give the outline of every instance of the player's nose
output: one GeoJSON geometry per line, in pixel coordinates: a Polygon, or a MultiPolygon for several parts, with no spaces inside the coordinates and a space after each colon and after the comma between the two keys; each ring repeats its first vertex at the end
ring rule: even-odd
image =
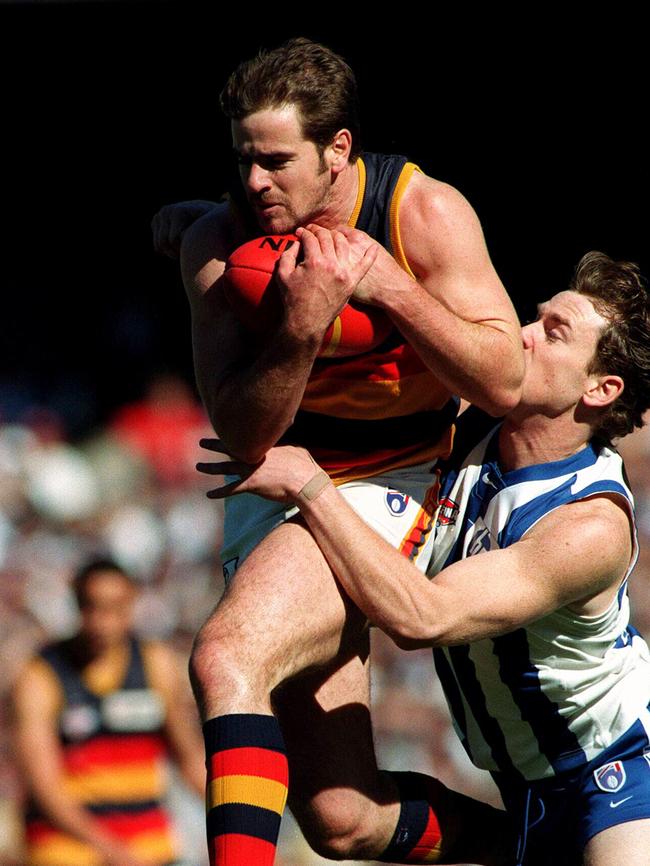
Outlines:
{"type": "Polygon", "coordinates": [[[254,162],[250,167],[246,183],[249,189],[253,192],[260,192],[269,187],[270,184],[268,172],[254,162]]]}
{"type": "Polygon", "coordinates": [[[535,325],[538,323],[534,322],[526,325],[521,328],[522,338],[523,345],[524,349],[528,349],[532,347],[534,340],[535,325]]]}

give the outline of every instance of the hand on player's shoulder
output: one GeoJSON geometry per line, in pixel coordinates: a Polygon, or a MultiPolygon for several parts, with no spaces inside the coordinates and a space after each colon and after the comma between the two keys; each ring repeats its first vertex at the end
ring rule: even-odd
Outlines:
{"type": "Polygon", "coordinates": [[[201,217],[211,212],[217,206],[216,202],[204,200],[191,200],[165,205],[154,216],[152,222],[152,230],[154,250],[159,253],[175,259],[179,257],[183,236],[187,229],[201,217]]]}

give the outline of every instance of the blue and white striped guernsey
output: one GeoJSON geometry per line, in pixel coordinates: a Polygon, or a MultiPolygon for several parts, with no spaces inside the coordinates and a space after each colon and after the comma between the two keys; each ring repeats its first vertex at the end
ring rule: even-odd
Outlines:
{"type": "MultiPolygon", "coordinates": [[[[436,666],[458,733],[472,761],[480,767],[530,781],[576,768],[595,757],[646,713],[650,698],[650,656],[644,640],[630,627],[627,580],[632,564],[610,609],[597,616],[578,616],[566,607],[502,637],[434,650],[436,666]]],[[[634,522],[632,495],[626,483],[622,461],[617,451],[591,444],[566,459],[501,473],[498,462],[498,423],[471,410],[460,419],[459,434],[442,482],[440,514],[436,531],[435,555],[428,573],[437,574],[445,565],[487,550],[506,547],[522,538],[542,517],[564,504],[606,492],[620,495],[634,522]]],[[[637,558],[637,541],[634,529],[632,565],[637,558]]]]}

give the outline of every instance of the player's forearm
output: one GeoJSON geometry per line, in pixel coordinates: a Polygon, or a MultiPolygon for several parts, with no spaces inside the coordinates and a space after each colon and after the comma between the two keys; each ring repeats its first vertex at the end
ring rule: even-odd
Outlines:
{"type": "Polygon", "coordinates": [[[257,463],[280,438],[292,423],[301,401],[320,344],[299,341],[280,329],[256,357],[237,362],[224,370],[209,328],[196,320],[193,325],[195,368],[197,385],[212,424],[232,454],[248,463],[257,463]],[[220,377],[215,377],[215,369],[222,370],[220,377]]]}
{"type": "Polygon", "coordinates": [[[393,638],[398,645],[410,649],[420,646],[434,646],[449,639],[449,618],[459,619],[453,612],[453,604],[444,591],[440,591],[408,560],[376,534],[347,503],[334,486],[330,485],[312,502],[293,495],[304,518],[345,591],[370,620],[393,638]]]}
{"type": "Polygon", "coordinates": [[[98,853],[107,858],[111,857],[121,845],[109,834],[103,829],[90,812],[86,810],[76,801],[66,796],[61,784],[56,784],[49,786],[42,786],[33,790],[33,796],[39,806],[50,822],[64,832],[95,849],[98,853]]]}
{"type": "Polygon", "coordinates": [[[520,331],[516,323],[500,319],[471,322],[458,316],[433,297],[420,285],[405,274],[382,298],[382,306],[391,317],[403,335],[441,382],[452,392],[496,416],[504,415],[519,402],[523,375],[523,354],[520,331]]]}

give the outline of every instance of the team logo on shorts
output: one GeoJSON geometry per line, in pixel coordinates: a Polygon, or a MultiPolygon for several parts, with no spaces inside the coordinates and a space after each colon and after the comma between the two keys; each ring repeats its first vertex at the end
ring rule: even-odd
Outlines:
{"type": "Polygon", "coordinates": [[[614,793],[620,790],[624,785],[626,781],[626,774],[622,761],[614,761],[600,767],[594,771],[594,779],[599,789],[607,793],[614,793]]]}
{"type": "Polygon", "coordinates": [[[440,501],[437,523],[439,526],[446,525],[455,525],[459,511],[459,505],[447,497],[443,497],[440,501]]]}
{"type": "Polygon", "coordinates": [[[388,510],[393,516],[400,516],[405,512],[411,497],[396,490],[388,489],[385,495],[385,503],[388,510]]]}

